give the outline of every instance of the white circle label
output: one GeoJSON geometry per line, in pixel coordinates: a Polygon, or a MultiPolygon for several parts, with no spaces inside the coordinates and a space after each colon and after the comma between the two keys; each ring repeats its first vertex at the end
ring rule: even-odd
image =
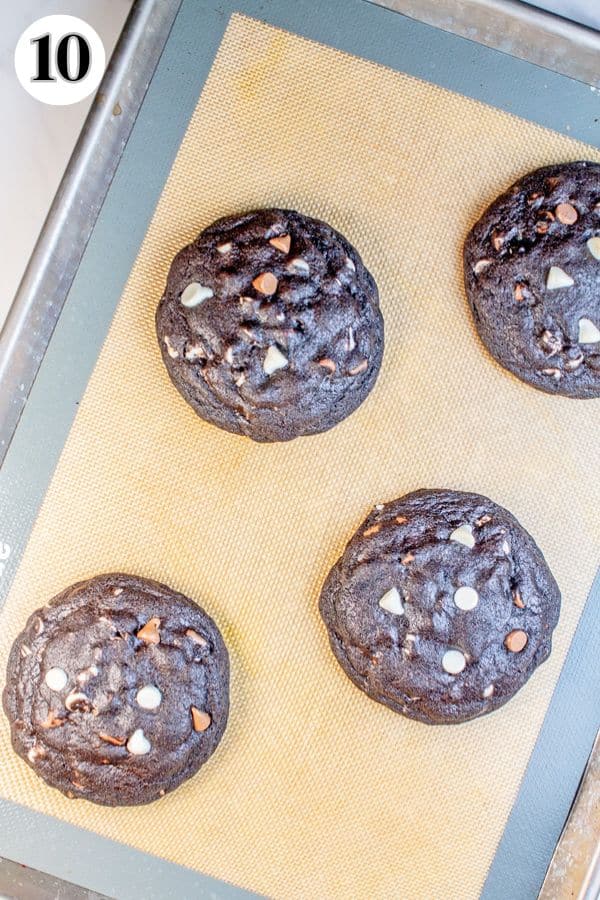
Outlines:
{"type": "Polygon", "coordinates": [[[99,36],[92,26],[78,17],[67,15],[50,15],[37,20],[22,33],[16,45],[14,59],[17,78],[26,91],[37,100],[49,105],[68,105],[81,101],[97,89],[104,73],[106,58],[104,47],[99,36]]]}
{"type": "Polygon", "coordinates": [[[454,595],[454,602],[457,607],[462,610],[467,611],[473,610],[478,605],[479,599],[478,593],[474,588],[466,586],[461,586],[456,591],[454,595]]]}
{"type": "Polygon", "coordinates": [[[45,683],[52,691],[61,692],[66,686],[68,679],[67,673],[61,667],[53,667],[46,672],[45,679],[45,683]]]}
{"type": "Polygon", "coordinates": [[[461,651],[454,649],[450,649],[444,653],[442,660],[442,666],[446,672],[453,675],[460,674],[464,669],[466,665],[466,661],[465,657],[461,651]]]}
{"type": "Polygon", "coordinates": [[[148,710],[153,710],[159,707],[162,699],[162,695],[158,688],[152,685],[146,685],[139,689],[136,695],[136,700],[139,706],[148,710]]]}

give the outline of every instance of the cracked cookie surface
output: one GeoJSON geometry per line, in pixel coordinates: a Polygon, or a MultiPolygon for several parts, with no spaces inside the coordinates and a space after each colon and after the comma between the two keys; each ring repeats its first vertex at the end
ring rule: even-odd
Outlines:
{"type": "Polygon", "coordinates": [[[10,722],[13,748],[47,783],[68,795],[110,806],[144,804],[159,798],[195,773],[216,749],[227,724],[229,668],[227,651],[217,626],[197,604],[162,584],[128,575],[110,573],[71,586],[33,614],[12,646],[7,669],[7,681],[3,697],[5,712],[10,722]]]}
{"type": "Polygon", "coordinates": [[[334,655],[350,679],[370,697],[407,716],[431,724],[459,723],[496,709],[512,697],[550,653],[552,634],[560,612],[560,592],[543,556],[533,539],[509,512],[482,495],[445,490],[421,490],[374,509],[355,534],[327,578],[321,594],[320,607],[334,655]]]}
{"type": "Polygon", "coordinates": [[[264,209],[222,219],[205,229],[192,244],[182,249],[172,262],[164,295],[157,309],[156,326],[163,359],[174,385],[202,418],[226,430],[264,442],[281,441],[328,430],[353,412],[367,397],[377,378],[383,354],[383,324],[375,282],[352,245],[329,225],[291,210],[264,209]]]}
{"type": "Polygon", "coordinates": [[[490,205],[468,235],[464,250],[464,270],[467,295],[481,339],[496,361],[524,381],[544,391],[579,398],[600,397],[600,164],[581,161],[537,169],[518,181],[490,205]]]}

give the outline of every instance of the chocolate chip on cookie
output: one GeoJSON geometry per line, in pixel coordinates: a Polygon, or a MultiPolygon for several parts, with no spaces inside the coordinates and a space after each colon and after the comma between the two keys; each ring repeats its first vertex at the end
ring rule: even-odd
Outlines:
{"type": "Polygon", "coordinates": [[[481,495],[445,490],[420,490],[374,510],[353,537],[326,580],[319,601],[334,655],[350,679],[372,698],[409,717],[431,724],[458,723],[491,711],[506,703],[550,654],[552,634],[559,615],[561,593],[535,541],[509,512],[481,495]]]}
{"type": "Polygon", "coordinates": [[[546,392],[581,398],[600,397],[600,163],[574,162],[539,169],[525,176],[491,204],[470,232],[464,247],[465,284],[468,298],[481,339],[498,362],[523,380],[546,392]]]}
{"type": "Polygon", "coordinates": [[[48,784],[68,795],[111,806],[144,804],[160,798],[194,774],[216,749],[227,724],[229,667],[227,651],[217,626],[201,608],[182,595],[158,583],[128,575],[115,574],[96,577],[68,588],[31,616],[10,652],[3,703],[10,722],[13,747],[48,784]]]}
{"type": "Polygon", "coordinates": [[[383,350],[383,325],[375,282],[348,241],[327,224],[290,210],[265,209],[218,220],[175,256],[155,319],[164,362],[175,387],[202,418],[224,429],[261,441],[281,441],[328,430],[355,410],[370,393],[379,372],[383,350]]]}

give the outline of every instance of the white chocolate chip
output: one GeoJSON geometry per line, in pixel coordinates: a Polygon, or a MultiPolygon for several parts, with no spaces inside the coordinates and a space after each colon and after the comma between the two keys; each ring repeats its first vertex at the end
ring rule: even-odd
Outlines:
{"type": "Polygon", "coordinates": [[[295,257],[288,263],[287,267],[288,271],[290,271],[304,274],[308,274],[310,270],[308,263],[304,259],[300,257],[295,257]]]}
{"type": "Polygon", "coordinates": [[[596,236],[589,239],[586,243],[586,245],[590,253],[596,260],[600,260],[600,237],[596,236]]]}
{"type": "Polygon", "coordinates": [[[185,353],[185,358],[189,361],[193,361],[199,358],[204,358],[205,354],[203,348],[199,345],[193,345],[187,349],[185,353]]]}
{"type": "Polygon", "coordinates": [[[234,364],[233,363],[233,347],[228,347],[225,353],[224,358],[226,362],[230,365],[234,364]]]}
{"type": "Polygon", "coordinates": [[[179,354],[177,350],[173,346],[170,341],[169,337],[165,336],[164,341],[168,353],[170,357],[174,359],[178,358],[179,354]]]}
{"type": "Polygon", "coordinates": [[[480,274],[484,271],[492,264],[492,260],[488,259],[481,259],[474,264],[473,271],[476,275],[480,274]]]}
{"type": "Polygon", "coordinates": [[[70,712],[79,709],[90,709],[90,702],[88,697],[83,693],[79,691],[73,691],[65,698],[65,706],[70,712]]]}
{"type": "Polygon", "coordinates": [[[474,547],[475,543],[475,540],[472,533],[472,527],[469,525],[461,525],[451,533],[449,539],[462,544],[470,548],[474,547]]]}
{"type": "Polygon", "coordinates": [[[68,678],[67,673],[62,668],[54,667],[46,671],[45,680],[46,685],[53,691],[59,692],[63,690],[67,684],[68,678]]]}
{"type": "Polygon", "coordinates": [[[231,242],[227,242],[217,246],[217,250],[220,254],[224,254],[229,253],[232,247],[232,243],[231,242]]]}
{"type": "Polygon", "coordinates": [[[565,364],[565,368],[571,371],[576,369],[583,363],[584,359],[583,355],[579,354],[577,357],[569,359],[567,361],[565,364]]]}
{"type": "Polygon", "coordinates": [[[180,301],[185,307],[190,308],[194,307],[209,299],[215,295],[212,289],[197,282],[192,282],[185,288],[180,297],[180,301]]]}
{"type": "Polygon", "coordinates": [[[562,374],[559,368],[552,367],[542,369],[542,374],[544,374],[554,378],[557,381],[561,380],[562,374]]]}
{"type": "Polygon", "coordinates": [[[546,282],[546,287],[548,290],[552,290],[574,286],[574,281],[562,268],[553,265],[549,270],[546,282]]]}
{"type": "Polygon", "coordinates": [[[208,645],[208,641],[204,637],[194,630],[189,627],[184,634],[194,643],[202,647],[206,647],[208,645]]]}
{"type": "Polygon", "coordinates": [[[346,258],[345,266],[349,269],[354,272],[356,271],[356,267],[354,261],[349,257],[346,258]]]}
{"type": "Polygon", "coordinates": [[[404,609],[399,591],[394,587],[393,587],[385,593],[378,602],[380,607],[385,610],[396,615],[401,615],[404,613],[404,609]]]}
{"type": "Polygon", "coordinates": [[[158,708],[162,700],[162,695],[159,689],[152,685],[145,685],[136,693],[136,701],[140,707],[149,710],[153,710],[158,708]]]}
{"type": "Polygon", "coordinates": [[[240,387],[245,383],[246,379],[246,375],[242,372],[237,379],[235,381],[236,387],[240,387]]]}
{"type": "Polygon", "coordinates": [[[268,349],[263,364],[263,369],[266,374],[270,375],[281,368],[285,368],[288,364],[288,360],[276,345],[271,345],[268,349]]]}
{"type": "Polygon", "coordinates": [[[145,755],[150,751],[151,747],[150,743],[145,736],[142,729],[136,729],[130,737],[126,746],[129,752],[134,755],[145,755]]]}
{"type": "Polygon", "coordinates": [[[450,649],[444,653],[442,660],[442,666],[447,673],[452,675],[456,675],[460,673],[464,670],[466,663],[465,657],[461,651],[454,649],[450,649]]]}
{"type": "Polygon", "coordinates": [[[356,345],[353,329],[349,326],[348,331],[346,345],[347,351],[350,352],[355,349],[356,345]]]}
{"type": "Polygon", "coordinates": [[[483,697],[487,699],[491,697],[493,695],[494,691],[494,686],[495,685],[491,684],[484,689],[483,693],[483,697]]]}
{"type": "Polygon", "coordinates": [[[544,348],[550,355],[555,354],[561,351],[563,344],[560,336],[547,329],[541,333],[540,341],[544,348]]]}
{"type": "Polygon", "coordinates": [[[469,611],[473,609],[477,606],[479,599],[478,593],[474,588],[466,586],[462,586],[457,589],[454,595],[454,603],[460,610],[469,611]]]}
{"type": "Polygon", "coordinates": [[[600,331],[596,325],[588,318],[580,318],[578,325],[579,330],[578,337],[578,343],[596,343],[600,342],[600,331]]]}
{"type": "Polygon", "coordinates": [[[45,756],[45,752],[43,748],[38,747],[34,745],[28,752],[27,756],[28,756],[29,761],[33,763],[36,759],[45,756]]]}
{"type": "Polygon", "coordinates": [[[91,679],[90,678],[98,675],[99,671],[97,665],[92,665],[84,670],[83,670],[77,674],[76,679],[79,684],[84,684],[91,679]]]}
{"type": "Polygon", "coordinates": [[[367,370],[368,366],[368,359],[360,360],[362,361],[348,370],[348,374],[352,376],[358,375],[367,370]]]}
{"type": "Polygon", "coordinates": [[[506,556],[510,554],[510,548],[509,544],[505,539],[502,544],[502,549],[506,556]]]}

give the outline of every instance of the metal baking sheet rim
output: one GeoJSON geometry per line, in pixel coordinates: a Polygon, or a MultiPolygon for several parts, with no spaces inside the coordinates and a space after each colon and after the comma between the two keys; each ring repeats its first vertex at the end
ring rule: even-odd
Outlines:
{"type": "MultiPolygon", "coordinates": [[[[4,569],[0,590],[0,604],[4,600],[125,283],[188,122],[232,13],[240,12],[289,31],[438,84],[600,147],[596,97],[584,84],[360,0],[329,0],[315,11],[314,0],[272,0],[267,6],[259,0],[183,0],[167,43],[95,225],[0,474],[0,507],[5,513],[0,546],[4,569]],[[85,284],[102,272],[107,307],[90,309],[85,284]],[[152,142],[157,117],[169,116],[169,141],[152,142]],[[123,197],[136,197],[135,220],[124,214],[123,197]],[[180,60],[193,53],[194,72],[183,73],[180,60]],[[111,270],[103,265],[106,249],[111,248],[111,270]],[[513,95],[509,86],[516,83],[526,88],[513,95]]],[[[600,633],[600,572],[591,590],[518,795],[483,888],[484,900],[503,899],[510,883],[512,900],[537,895],[599,726],[596,698],[600,692],[600,670],[592,665],[600,633]]],[[[248,892],[0,798],[0,854],[110,896],[158,898],[189,896],[224,897],[249,896],[248,892]]]]}

